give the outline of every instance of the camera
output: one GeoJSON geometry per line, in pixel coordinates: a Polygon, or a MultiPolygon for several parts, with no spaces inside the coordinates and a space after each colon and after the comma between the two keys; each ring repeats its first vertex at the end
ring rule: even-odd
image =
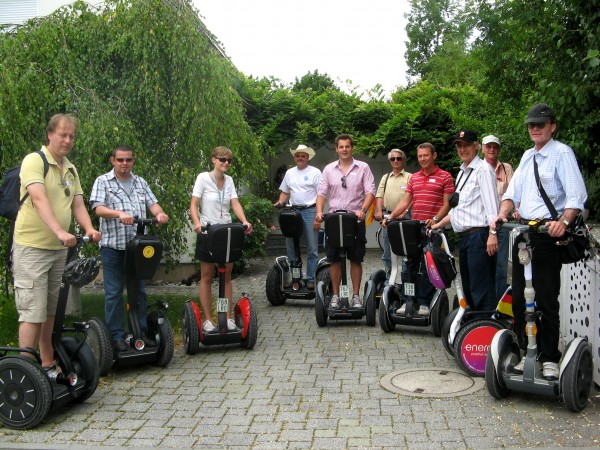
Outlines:
{"type": "Polygon", "coordinates": [[[451,208],[453,208],[457,206],[459,202],[459,192],[456,192],[456,191],[452,193],[449,199],[449,204],[451,208]]]}

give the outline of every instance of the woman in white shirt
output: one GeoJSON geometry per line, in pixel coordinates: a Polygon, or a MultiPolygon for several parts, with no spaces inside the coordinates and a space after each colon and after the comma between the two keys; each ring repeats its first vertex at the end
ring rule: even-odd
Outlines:
{"type": "MultiPolygon", "coordinates": [[[[194,231],[198,234],[195,255],[200,262],[201,275],[199,293],[202,312],[205,319],[203,327],[204,332],[214,331],[215,327],[211,320],[211,313],[210,309],[212,297],[211,287],[214,273],[214,263],[207,247],[207,235],[201,233],[201,226],[208,224],[223,224],[232,222],[230,211],[230,207],[242,223],[247,226],[246,233],[251,233],[252,225],[247,221],[236,191],[232,178],[225,174],[233,162],[232,151],[226,147],[220,146],[213,149],[212,154],[213,171],[200,173],[197,178],[193,189],[190,206],[190,210],[194,231]]],[[[226,267],[225,284],[225,295],[229,300],[229,306],[227,314],[227,326],[230,331],[236,330],[235,321],[229,317],[232,306],[232,295],[231,274],[233,263],[228,263],[226,267]]]]}

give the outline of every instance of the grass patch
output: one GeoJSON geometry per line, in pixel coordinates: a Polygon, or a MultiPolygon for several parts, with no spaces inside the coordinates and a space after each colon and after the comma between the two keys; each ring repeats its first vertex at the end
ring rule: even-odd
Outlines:
{"type": "MultiPolygon", "coordinates": [[[[15,308],[14,297],[10,296],[9,298],[1,297],[0,302],[0,346],[18,346],[18,315],[15,308]]],[[[179,342],[181,334],[181,321],[185,302],[190,299],[188,295],[148,294],[148,305],[151,305],[161,300],[168,302],[169,306],[167,313],[167,317],[173,329],[176,341],[179,342]]],[[[90,293],[83,293],[81,296],[82,314],[76,316],[68,315],[64,323],[68,325],[75,321],[86,321],[93,317],[104,318],[104,297],[103,293],[94,294],[90,293]]],[[[196,297],[194,301],[198,301],[196,297]]]]}

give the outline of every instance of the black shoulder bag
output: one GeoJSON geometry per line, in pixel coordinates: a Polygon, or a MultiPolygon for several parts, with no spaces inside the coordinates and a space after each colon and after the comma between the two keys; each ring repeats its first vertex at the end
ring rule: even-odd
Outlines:
{"type": "MultiPolygon", "coordinates": [[[[559,247],[560,255],[562,264],[571,264],[587,258],[586,251],[590,246],[589,231],[583,220],[581,212],[568,227],[562,239],[556,242],[559,247]]],[[[534,173],[537,185],[541,195],[554,221],[561,219],[557,211],[550,201],[541,183],[539,175],[537,162],[534,155],[534,173]]]]}

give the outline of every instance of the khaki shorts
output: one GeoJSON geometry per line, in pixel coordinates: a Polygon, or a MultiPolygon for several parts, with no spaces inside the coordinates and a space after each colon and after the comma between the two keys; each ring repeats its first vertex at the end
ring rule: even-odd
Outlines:
{"type": "Polygon", "coordinates": [[[19,322],[42,323],[46,321],[48,315],[55,315],[62,276],[67,256],[67,250],[47,250],[17,245],[13,246],[13,267],[16,307],[19,314],[19,322]]]}

